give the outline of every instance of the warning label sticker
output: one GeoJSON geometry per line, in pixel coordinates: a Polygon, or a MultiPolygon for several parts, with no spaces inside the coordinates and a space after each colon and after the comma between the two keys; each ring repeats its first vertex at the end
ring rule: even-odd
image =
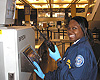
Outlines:
{"type": "Polygon", "coordinates": [[[0,30],[0,34],[2,34],[2,30],[0,30]]]}

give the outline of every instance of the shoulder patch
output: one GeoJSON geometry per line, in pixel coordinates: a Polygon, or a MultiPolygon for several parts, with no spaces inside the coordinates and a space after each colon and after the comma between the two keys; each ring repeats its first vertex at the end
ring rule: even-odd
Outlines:
{"type": "Polygon", "coordinates": [[[76,67],[81,67],[84,63],[84,59],[82,55],[78,55],[75,60],[76,61],[75,64],[76,67]]]}

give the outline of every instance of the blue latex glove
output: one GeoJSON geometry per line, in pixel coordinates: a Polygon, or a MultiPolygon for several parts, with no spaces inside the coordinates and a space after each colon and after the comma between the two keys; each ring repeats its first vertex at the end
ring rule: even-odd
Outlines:
{"type": "Polygon", "coordinates": [[[55,60],[56,61],[60,58],[61,58],[60,54],[56,45],[54,45],[55,49],[55,52],[52,52],[49,48],[49,56],[55,60]]]}
{"type": "Polygon", "coordinates": [[[37,69],[38,70],[34,69],[34,70],[40,78],[44,79],[45,75],[42,71],[39,65],[34,61],[33,63],[37,69]]]}

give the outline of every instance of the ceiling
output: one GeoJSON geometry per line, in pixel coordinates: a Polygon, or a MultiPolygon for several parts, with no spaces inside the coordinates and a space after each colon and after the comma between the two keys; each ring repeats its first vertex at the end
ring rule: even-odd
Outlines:
{"type": "MultiPolygon", "coordinates": [[[[66,9],[70,9],[71,8],[71,4],[76,4],[76,8],[80,10],[85,8],[86,5],[88,5],[88,0],[16,0],[16,8],[19,9],[24,9],[24,5],[27,4],[31,6],[31,8],[36,9],[38,9],[40,11],[46,10],[47,11],[51,11],[49,10],[55,11],[62,10],[62,11],[66,9]]],[[[94,2],[93,3],[97,2],[95,1],[97,0],[93,0],[94,2]]]]}

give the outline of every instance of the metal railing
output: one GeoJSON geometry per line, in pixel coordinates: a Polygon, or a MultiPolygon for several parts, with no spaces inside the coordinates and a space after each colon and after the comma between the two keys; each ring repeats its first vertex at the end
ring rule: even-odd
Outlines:
{"type": "MultiPolygon", "coordinates": [[[[57,37],[58,35],[58,39],[60,39],[60,35],[62,34],[64,40],[64,36],[66,36],[67,32],[67,30],[61,30],[59,29],[55,31],[49,30],[47,27],[46,29],[42,29],[40,30],[43,35],[48,39],[55,39],[56,34],[58,34],[57,37]]],[[[42,37],[38,30],[35,29],[35,39],[38,40],[42,38],[42,37]]]]}

